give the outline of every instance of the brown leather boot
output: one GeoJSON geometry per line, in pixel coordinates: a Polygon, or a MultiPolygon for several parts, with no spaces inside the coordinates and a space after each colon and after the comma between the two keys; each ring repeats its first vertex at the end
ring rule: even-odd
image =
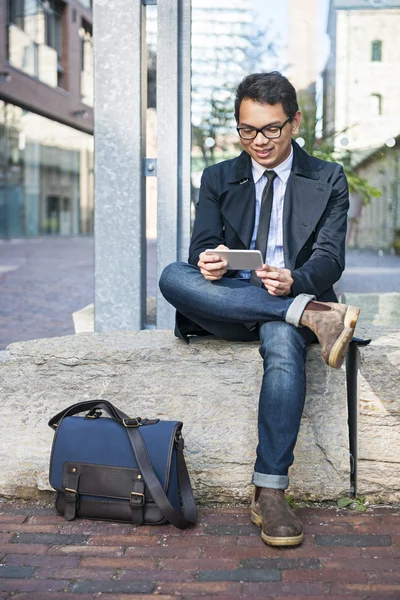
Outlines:
{"type": "Polygon", "coordinates": [[[300,544],[303,540],[303,527],[301,522],[296,516],[285,499],[284,490],[279,489],[259,488],[256,487],[251,509],[251,520],[253,524],[262,528],[261,533],[261,539],[266,544],[274,546],[292,546],[300,544]]]}
{"type": "Polygon", "coordinates": [[[309,328],[316,334],[322,349],[322,359],[333,368],[340,368],[345,358],[349,344],[352,339],[359,314],[361,309],[343,304],[312,301],[306,307],[301,318],[300,324],[309,328]]]}

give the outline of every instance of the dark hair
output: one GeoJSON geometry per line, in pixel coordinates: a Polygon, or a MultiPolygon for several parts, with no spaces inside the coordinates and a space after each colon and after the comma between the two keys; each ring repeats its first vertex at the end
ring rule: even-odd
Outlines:
{"type": "Polygon", "coordinates": [[[235,116],[236,122],[239,122],[239,111],[241,102],[246,99],[250,99],[258,103],[274,105],[281,103],[285,112],[288,117],[292,118],[299,109],[296,94],[296,90],[286,77],[277,71],[267,73],[257,73],[246,76],[241,82],[236,90],[235,105],[235,116]]]}

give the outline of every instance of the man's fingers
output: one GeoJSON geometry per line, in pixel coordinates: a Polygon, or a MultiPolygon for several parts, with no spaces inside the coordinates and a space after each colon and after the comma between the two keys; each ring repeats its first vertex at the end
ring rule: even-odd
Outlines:
{"type": "Polygon", "coordinates": [[[226,269],[226,262],[219,259],[217,260],[219,261],[210,262],[206,261],[206,262],[201,260],[198,262],[198,266],[200,269],[204,269],[211,272],[217,270],[226,269]]]}

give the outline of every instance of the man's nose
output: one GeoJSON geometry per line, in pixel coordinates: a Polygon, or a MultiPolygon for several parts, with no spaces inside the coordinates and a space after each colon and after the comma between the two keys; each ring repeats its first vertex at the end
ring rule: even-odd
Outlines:
{"type": "Polygon", "coordinates": [[[259,131],[254,139],[254,142],[259,145],[263,145],[267,144],[269,140],[263,135],[261,131],[259,131]]]}

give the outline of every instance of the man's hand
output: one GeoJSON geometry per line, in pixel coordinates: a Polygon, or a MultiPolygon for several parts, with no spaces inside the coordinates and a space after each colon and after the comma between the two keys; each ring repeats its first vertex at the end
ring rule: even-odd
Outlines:
{"type": "Polygon", "coordinates": [[[223,245],[219,245],[215,250],[215,254],[209,255],[204,252],[201,253],[197,265],[200,269],[201,274],[209,281],[215,281],[221,279],[227,271],[227,263],[218,256],[218,250],[226,250],[230,249],[223,245]]]}
{"type": "Polygon", "coordinates": [[[285,296],[290,294],[291,287],[293,283],[293,279],[290,270],[283,268],[278,268],[264,264],[262,269],[256,270],[256,274],[262,281],[265,287],[271,295],[278,296],[285,296]]]}

